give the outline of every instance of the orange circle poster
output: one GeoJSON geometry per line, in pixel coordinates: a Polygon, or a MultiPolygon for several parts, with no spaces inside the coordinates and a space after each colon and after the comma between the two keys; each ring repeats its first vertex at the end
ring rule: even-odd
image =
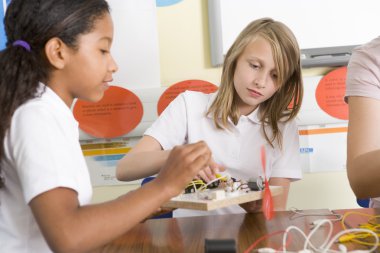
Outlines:
{"type": "Polygon", "coordinates": [[[198,91],[202,92],[207,94],[215,92],[218,88],[217,86],[209,82],[201,80],[185,80],[187,81],[182,81],[172,85],[167,89],[165,91],[160,97],[157,106],[157,112],[159,116],[171,102],[181,93],[187,90],[198,91]]]}
{"type": "Polygon", "coordinates": [[[331,116],[343,120],[348,120],[348,105],[344,102],[345,90],[346,84],[345,83],[346,79],[347,67],[341,67],[330,72],[321,79],[317,87],[315,96],[319,107],[326,113],[331,116]]]}
{"type": "Polygon", "coordinates": [[[75,104],[73,110],[74,116],[79,123],[79,127],[85,132],[95,137],[102,138],[115,138],[127,134],[139,124],[143,115],[143,109],[141,101],[134,93],[124,88],[116,86],[112,86],[106,90],[104,96],[99,102],[95,103],[79,100],[75,104]]]}

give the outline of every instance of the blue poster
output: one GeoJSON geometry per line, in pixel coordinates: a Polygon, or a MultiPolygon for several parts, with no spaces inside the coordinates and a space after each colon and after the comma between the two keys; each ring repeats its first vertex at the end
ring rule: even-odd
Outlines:
{"type": "Polygon", "coordinates": [[[4,19],[5,7],[9,4],[10,0],[1,0],[0,5],[0,50],[4,49],[5,47],[6,42],[6,38],[4,28],[4,19]]]}

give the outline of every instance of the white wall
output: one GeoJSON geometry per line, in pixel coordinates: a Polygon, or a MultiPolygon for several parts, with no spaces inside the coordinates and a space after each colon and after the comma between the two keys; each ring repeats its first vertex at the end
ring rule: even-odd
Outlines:
{"type": "Polygon", "coordinates": [[[290,190],[287,208],[295,207],[299,209],[318,209],[322,208],[335,209],[340,209],[355,208],[359,207],[356,203],[356,199],[349,185],[349,184],[345,170],[338,172],[310,173],[305,173],[303,179],[292,183],[290,190]]]}

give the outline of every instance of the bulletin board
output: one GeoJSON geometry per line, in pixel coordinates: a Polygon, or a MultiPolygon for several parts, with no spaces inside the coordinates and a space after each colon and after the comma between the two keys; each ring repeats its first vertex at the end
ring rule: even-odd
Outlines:
{"type": "Polygon", "coordinates": [[[313,172],[344,171],[346,168],[346,163],[348,115],[348,106],[344,101],[347,67],[344,66],[333,70],[323,76],[304,77],[304,97],[300,111],[297,117],[297,123],[299,128],[301,165],[304,172],[313,172]]]}
{"type": "Polygon", "coordinates": [[[349,59],[350,53],[353,47],[369,41],[379,35],[380,16],[378,12],[380,5],[380,1],[366,0],[359,1],[353,0],[321,0],[315,1],[293,0],[209,0],[209,19],[212,61],[215,66],[221,64],[224,56],[241,30],[253,20],[264,17],[270,17],[286,24],[294,33],[297,38],[303,53],[303,67],[311,67],[324,65],[329,66],[339,66],[349,59]]]}

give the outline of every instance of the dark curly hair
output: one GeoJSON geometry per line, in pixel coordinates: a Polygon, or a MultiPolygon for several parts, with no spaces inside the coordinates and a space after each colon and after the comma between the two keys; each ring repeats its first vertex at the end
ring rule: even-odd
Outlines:
{"type": "MultiPolygon", "coordinates": [[[[37,96],[37,88],[39,83],[48,80],[51,66],[47,60],[44,50],[45,44],[52,38],[56,37],[60,39],[69,47],[77,49],[77,42],[78,36],[92,31],[95,21],[101,18],[110,11],[109,6],[105,0],[12,0],[5,13],[4,24],[7,39],[6,48],[0,52],[0,157],[1,162],[4,158],[5,154],[4,145],[4,139],[7,131],[10,127],[12,116],[17,108],[27,101],[37,96]],[[30,46],[31,50],[28,52],[25,48],[18,46],[11,46],[17,40],[22,40],[27,42],[30,46]]],[[[4,186],[4,181],[1,176],[2,164],[0,162],[0,188],[4,186]]]]}

